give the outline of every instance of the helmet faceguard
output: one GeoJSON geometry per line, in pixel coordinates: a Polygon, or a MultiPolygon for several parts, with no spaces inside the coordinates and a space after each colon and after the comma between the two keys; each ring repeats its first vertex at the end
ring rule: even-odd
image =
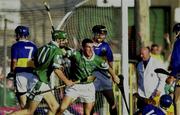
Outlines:
{"type": "Polygon", "coordinates": [[[15,30],[16,35],[17,39],[19,37],[28,37],[29,35],[29,31],[28,27],[22,26],[17,26],[15,30]]]}
{"type": "Polygon", "coordinates": [[[59,30],[56,30],[52,32],[52,40],[55,41],[58,39],[64,39],[62,40],[67,39],[67,33],[63,31],[59,30]]]}
{"type": "Polygon", "coordinates": [[[92,28],[92,32],[95,34],[105,34],[106,36],[107,32],[106,27],[102,25],[96,25],[92,28]]]}
{"type": "Polygon", "coordinates": [[[103,41],[104,41],[105,37],[106,39],[107,32],[106,27],[102,25],[95,25],[92,29],[93,34],[94,32],[94,38],[93,38],[95,42],[100,43],[103,41]]]}

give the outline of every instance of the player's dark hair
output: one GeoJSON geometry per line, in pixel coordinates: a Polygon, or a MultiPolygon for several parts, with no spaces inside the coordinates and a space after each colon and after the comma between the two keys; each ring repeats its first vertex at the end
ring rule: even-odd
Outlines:
{"type": "Polygon", "coordinates": [[[86,47],[84,46],[88,43],[92,43],[94,42],[90,39],[86,38],[82,41],[82,47],[86,47]]]}

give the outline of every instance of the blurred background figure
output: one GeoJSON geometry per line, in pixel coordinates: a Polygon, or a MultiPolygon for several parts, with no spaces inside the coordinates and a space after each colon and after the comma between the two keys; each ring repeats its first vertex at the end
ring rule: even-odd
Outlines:
{"type": "MultiPolygon", "coordinates": [[[[5,101],[3,100],[6,99],[7,105],[7,106],[12,107],[17,105],[17,101],[16,97],[14,93],[14,81],[12,80],[6,79],[6,87],[4,84],[4,80],[5,78],[3,73],[3,69],[4,68],[0,67],[0,95],[3,97],[0,98],[0,102],[1,102],[5,101]],[[6,97],[5,99],[4,97],[4,91],[3,93],[4,89],[6,89],[6,94],[7,92],[6,97]]],[[[0,106],[3,106],[3,103],[0,103],[0,106]]]]}
{"type": "Polygon", "coordinates": [[[163,50],[162,46],[161,46],[157,44],[152,44],[151,47],[151,55],[152,57],[157,59],[163,63],[164,62],[164,58],[162,54],[162,50],[163,50]]]}
{"type": "Polygon", "coordinates": [[[3,70],[3,69],[0,65],[0,82],[4,79],[3,70]]]}

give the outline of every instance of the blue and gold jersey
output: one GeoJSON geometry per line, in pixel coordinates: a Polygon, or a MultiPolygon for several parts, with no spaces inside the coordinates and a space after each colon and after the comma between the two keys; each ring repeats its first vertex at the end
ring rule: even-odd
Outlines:
{"type": "Polygon", "coordinates": [[[113,62],[114,58],[113,60],[113,54],[110,47],[108,43],[104,42],[101,43],[96,46],[94,46],[94,51],[96,55],[103,57],[109,61],[107,62],[113,62]]]}
{"type": "Polygon", "coordinates": [[[17,64],[15,70],[16,73],[21,72],[32,72],[32,71],[34,67],[34,63],[32,59],[34,58],[34,54],[37,49],[36,45],[32,42],[27,40],[22,40],[20,41],[19,41],[12,45],[11,50],[11,60],[17,59],[15,60],[17,60],[17,64]]]}
{"type": "Polygon", "coordinates": [[[165,115],[165,114],[162,109],[159,108],[153,105],[149,104],[147,105],[143,108],[142,115],[165,115]]]}

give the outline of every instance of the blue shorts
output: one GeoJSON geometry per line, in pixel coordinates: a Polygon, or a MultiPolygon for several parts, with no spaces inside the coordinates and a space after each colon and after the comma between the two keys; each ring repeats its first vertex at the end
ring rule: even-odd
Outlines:
{"type": "Polygon", "coordinates": [[[99,72],[101,71],[94,71],[92,75],[97,78],[95,80],[94,82],[95,90],[98,91],[111,90],[112,88],[112,81],[110,77],[111,76],[108,76],[107,72],[103,71],[99,72]]]}

